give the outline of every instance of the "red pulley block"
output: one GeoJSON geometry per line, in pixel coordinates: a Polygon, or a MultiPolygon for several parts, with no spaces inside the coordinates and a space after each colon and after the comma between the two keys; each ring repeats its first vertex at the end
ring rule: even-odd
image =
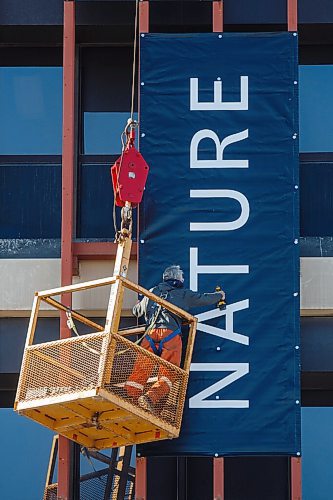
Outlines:
{"type": "Polygon", "coordinates": [[[122,155],[117,159],[115,163],[111,168],[111,174],[115,198],[115,202],[117,206],[123,207],[126,201],[131,202],[132,206],[135,207],[141,202],[149,170],[148,166],[142,155],[136,149],[134,145],[135,135],[134,128],[130,128],[129,139],[122,155]]]}

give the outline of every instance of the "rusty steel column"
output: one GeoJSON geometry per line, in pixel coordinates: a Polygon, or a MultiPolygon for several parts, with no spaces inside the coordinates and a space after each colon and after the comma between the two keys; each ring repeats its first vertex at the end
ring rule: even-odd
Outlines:
{"type": "MultiPolygon", "coordinates": [[[[61,286],[72,284],[73,264],[72,246],[73,230],[73,208],[74,186],[74,148],[75,140],[74,125],[75,103],[74,97],[75,81],[75,0],[64,0],[64,9],[63,48],[63,131],[62,154],[62,213],[61,236],[61,286]]],[[[58,468],[58,492],[57,499],[62,500],[70,500],[71,452],[71,441],[59,435],[58,468]]],[[[60,320],[60,338],[70,337],[70,331],[67,327],[65,313],[61,313],[60,320]]],[[[62,301],[66,306],[71,307],[71,294],[67,294],[62,297],[62,301]]]]}
{"type": "MultiPolygon", "coordinates": [[[[290,471],[291,475],[291,500],[302,500],[302,477],[301,462],[301,458],[295,457],[291,457],[290,471]]],[[[287,16],[288,32],[297,32],[298,24],[298,0],[287,0],[287,16]]]]}
{"type": "Polygon", "coordinates": [[[212,4],[212,12],[213,32],[223,32],[223,21],[224,23],[223,14],[223,0],[213,0],[212,4]]]}
{"type": "MultiPolygon", "coordinates": [[[[221,457],[217,458],[213,458],[213,500],[224,500],[224,458],[221,457]]],[[[212,17],[212,32],[223,32],[224,25],[223,12],[223,0],[213,0],[212,17]]]]}
{"type": "MultiPolygon", "coordinates": [[[[64,7],[63,55],[63,132],[62,155],[62,216],[61,239],[61,285],[65,286],[72,283],[72,260],[73,254],[72,250],[73,228],[73,209],[74,187],[74,154],[75,140],[74,125],[75,103],[75,9],[75,0],[64,0],[64,7]]],[[[66,316],[62,316],[61,320],[60,335],[62,339],[70,336],[70,332],[66,326],[66,316]]],[[[71,307],[71,294],[65,294],[62,298],[63,303],[71,307]]]]}
{"type": "Polygon", "coordinates": [[[301,500],[302,498],[302,469],[301,458],[295,457],[291,457],[291,466],[290,464],[291,470],[291,500],[301,500]]]}
{"type": "Polygon", "coordinates": [[[139,33],[148,33],[149,31],[149,0],[140,0],[139,5],[139,33]]]}
{"type": "Polygon", "coordinates": [[[135,486],[135,500],[147,500],[147,461],[146,457],[136,458],[136,463],[135,486]]]}
{"type": "MultiPolygon", "coordinates": [[[[135,485],[135,500],[147,500],[147,459],[144,457],[137,457],[136,460],[135,485]]],[[[140,41],[140,33],[149,33],[149,0],[139,0],[138,23],[139,39],[140,41]]],[[[140,113],[140,73],[139,71],[138,80],[138,107],[140,113]]],[[[139,260],[139,244],[138,247],[137,270],[138,272],[139,260]]],[[[138,227],[137,225],[138,234],[139,236],[139,213],[138,215],[138,227]]],[[[139,62],[139,68],[140,66],[140,60],[139,62]]]]}
{"type": "Polygon", "coordinates": [[[224,458],[220,457],[218,458],[214,458],[213,461],[213,499],[216,500],[224,500],[224,458]]]}
{"type": "Polygon", "coordinates": [[[287,0],[287,14],[288,20],[287,18],[288,26],[288,31],[296,32],[297,31],[298,17],[298,4],[297,0],[287,0]]]}

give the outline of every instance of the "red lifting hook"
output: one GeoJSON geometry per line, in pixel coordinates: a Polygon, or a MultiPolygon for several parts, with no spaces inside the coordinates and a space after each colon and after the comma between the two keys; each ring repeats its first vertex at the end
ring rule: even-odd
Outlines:
{"type": "Polygon", "coordinates": [[[149,167],[141,154],[135,147],[135,132],[136,122],[131,122],[126,128],[125,133],[126,131],[127,140],[126,145],[120,157],[116,160],[115,164],[111,167],[111,174],[114,192],[115,202],[117,206],[124,207],[126,201],[131,203],[132,207],[136,207],[141,201],[149,170],[149,167]]]}

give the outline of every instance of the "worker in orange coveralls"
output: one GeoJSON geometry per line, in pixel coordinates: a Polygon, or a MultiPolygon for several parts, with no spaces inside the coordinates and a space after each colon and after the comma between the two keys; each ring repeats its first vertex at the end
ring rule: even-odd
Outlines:
{"type": "MultiPolygon", "coordinates": [[[[144,316],[150,333],[146,334],[141,344],[142,347],[179,367],[180,366],[182,353],[181,324],[182,320],[178,317],[149,299],[145,297],[133,307],[133,314],[138,317],[144,316]]],[[[163,282],[150,290],[155,294],[186,311],[200,306],[217,305],[226,297],[222,290],[214,293],[198,293],[184,288],[184,276],[180,266],[173,265],[166,268],[163,274],[163,282]]],[[[160,366],[157,382],[144,394],[144,387],[151,374],[152,368],[139,356],[131,374],[125,384],[125,389],[130,397],[137,400],[139,405],[146,410],[153,412],[157,403],[163,398],[167,396],[172,388],[172,376],[166,367],[160,366]]]]}

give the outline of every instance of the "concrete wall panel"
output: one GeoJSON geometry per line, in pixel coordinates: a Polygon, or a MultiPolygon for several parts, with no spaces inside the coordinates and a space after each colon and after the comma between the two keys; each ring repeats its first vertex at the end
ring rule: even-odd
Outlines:
{"type": "MultiPolygon", "coordinates": [[[[108,304],[108,300],[110,292],[110,286],[105,286],[94,289],[76,293],[73,297],[73,309],[90,310],[106,309],[108,304]]],[[[73,283],[82,282],[101,278],[113,275],[114,261],[80,261],[79,277],[74,277],[73,283]]],[[[126,290],[124,297],[123,306],[123,310],[125,314],[129,313],[137,299],[136,295],[132,292],[126,290]]],[[[136,261],[129,268],[128,279],[137,283],[137,278],[136,261]]]]}
{"type": "Polygon", "coordinates": [[[60,259],[0,259],[0,311],[18,311],[23,310],[30,311],[35,291],[56,287],[60,285],[60,259]]]}
{"type": "MultiPolygon", "coordinates": [[[[60,259],[0,259],[0,316],[24,315],[29,314],[35,292],[60,286],[60,259]]],[[[76,293],[73,297],[73,308],[101,315],[107,306],[110,287],[102,287],[97,289],[76,293]]],[[[73,283],[77,283],[109,276],[113,274],[114,261],[81,261],[79,268],[80,275],[73,278],[73,283]]],[[[136,296],[132,293],[125,293],[123,312],[128,315],[136,300],[136,296]]],[[[136,261],[130,266],[128,278],[137,283],[136,261]]],[[[42,310],[51,310],[47,305],[42,305],[42,310]]]]}
{"type": "MultiPolygon", "coordinates": [[[[25,314],[30,311],[34,293],[36,291],[60,286],[60,259],[0,259],[0,312],[2,316],[8,315],[25,314]]],[[[306,312],[333,310],[333,257],[302,257],[301,262],[301,309],[306,312]]],[[[99,315],[106,309],[109,295],[109,286],[97,289],[74,294],[73,307],[80,310],[88,310],[99,315]]],[[[81,261],[79,268],[80,276],[72,278],[74,283],[111,276],[113,272],[114,261],[81,261]]],[[[124,313],[128,314],[136,300],[136,295],[126,292],[124,302],[124,313]]],[[[136,262],[132,262],[128,276],[132,281],[137,282],[136,262]]],[[[47,305],[42,307],[47,310],[47,305]]]]}
{"type": "Polygon", "coordinates": [[[311,257],[307,258],[301,258],[301,310],[321,310],[323,311],[333,309],[333,257],[328,257],[324,258],[318,257],[311,257]]]}

